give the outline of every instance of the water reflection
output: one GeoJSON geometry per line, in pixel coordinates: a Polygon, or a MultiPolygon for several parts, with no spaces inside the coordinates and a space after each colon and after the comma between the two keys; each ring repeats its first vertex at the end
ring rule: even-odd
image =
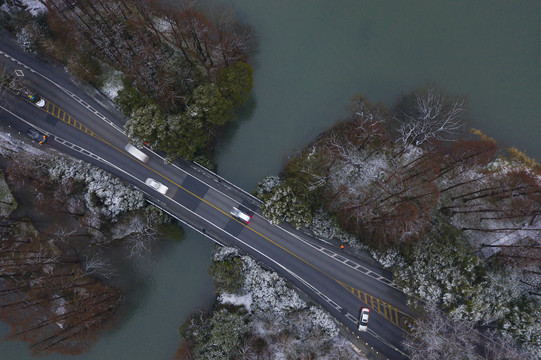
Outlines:
{"type": "MultiPolygon", "coordinates": [[[[520,2],[496,0],[482,4],[465,0],[442,2],[423,0],[405,2],[357,0],[342,1],[310,0],[269,1],[263,0],[226,0],[226,4],[234,6],[245,20],[255,26],[260,42],[254,63],[254,93],[257,98],[257,107],[249,119],[218,146],[218,165],[223,176],[250,191],[261,177],[279,172],[286,156],[303,146],[345,114],[344,108],[352,96],[359,92],[374,102],[394,103],[397,97],[427,83],[434,83],[451,93],[469,96],[473,124],[500,141],[527,151],[529,155],[541,160],[541,147],[538,108],[541,103],[541,42],[538,35],[541,31],[541,2],[520,2]]],[[[225,2],[221,0],[207,1],[212,3],[225,2]]]]}
{"type": "MultiPolygon", "coordinates": [[[[178,344],[177,329],[193,310],[210,306],[214,298],[212,278],[206,273],[210,263],[210,255],[213,245],[211,241],[188,229],[182,242],[171,240],[162,240],[162,249],[157,249],[150,260],[134,262],[125,261],[122,270],[127,276],[123,277],[123,285],[130,289],[126,294],[125,302],[119,311],[116,326],[102,335],[90,352],[72,358],[81,360],[102,359],[172,359],[178,344]]],[[[32,359],[26,344],[20,342],[2,341],[0,345],[0,359],[32,359]]],[[[40,358],[46,360],[55,360],[66,359],[66,356],[52,354],[40,358]]],[[[9,331],[5,324],[0,324],[0,337],[9,331]]]]}

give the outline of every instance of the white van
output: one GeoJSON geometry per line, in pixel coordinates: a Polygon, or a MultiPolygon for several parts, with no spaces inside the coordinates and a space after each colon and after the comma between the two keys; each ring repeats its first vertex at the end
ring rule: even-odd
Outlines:
{"type": "Polygon", "coordinates": [[[149,160],[149,156],[142,152],[142,151],[135,147],[130,144],[128,144],[125,146],[125,150],[130,154],[139,160],[146,163],[149,160]]]}

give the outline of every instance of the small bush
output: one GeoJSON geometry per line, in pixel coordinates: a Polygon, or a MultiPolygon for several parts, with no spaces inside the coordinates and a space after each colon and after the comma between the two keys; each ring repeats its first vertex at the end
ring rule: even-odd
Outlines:
{"type": "Polygon", "coordinates": [[[244,281],[244,278],[242,273],[243,265],[241,258],[237,257],[231,257],[225,260],[217,262],[213,262],[209,270],[209,273],[213,278],[215,282],[217,290],[221,292],[234,293],[240,289],[244,281]]]}
{"type": "Polygon", "coordinates": [[[13,34],[15,34],[26,25],[31,17],[29,13],[25,11],[21,10],[13,10],[6,12],[4,11],[0,11],[0,28],[4,29],[13,34]]]}
{"type": "Polygon", "coordinates": [[[119,90],[115,99],[114,98],[115,103],[119,106],[122,112],[125,116],[130,117],[135,109],[141,108],[146,106],[150,104],[150,100],[141,94],[139,92],[133,85],[131,81],[124,77],[123,82],[123,89],[119,90]]]}
{"type": "Polygon", "coordinates": [[[195,157],[194,161],[198,163],[200,165],[211,171],[216,172],[217,166],[216,162],[212,159],[204,155],[199,155],[195,157]]]}

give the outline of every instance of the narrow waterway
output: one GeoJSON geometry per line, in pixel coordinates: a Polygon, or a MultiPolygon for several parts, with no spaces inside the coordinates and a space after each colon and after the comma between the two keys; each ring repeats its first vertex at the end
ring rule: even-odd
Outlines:
{"type": "MultiPolygon", "coordinates": [[[[391,105],[400,94],[431,82],[448,91],[468,96],[473,125],[508,145],[514,145],[541,161],[540,122],[541,86],[541,2],[507,1],[474,2],[466,0],[443,1],[293,0],[228,0],[244,20],[254,26],[259,37],[259,50],[253,61],[255,72],[253,98],[240,112],[238,122],[230,128],[217,150],[219,173],[250,192],[261,177],[278,173],[289,154],[305,145],[319,133],[346,114],[344,109],[353,94],[361,93],[369,99],[391,105]]],[[[141,271],[140,289],[128,302],[127,316],[116,328],[100,338],[95,347],[76,359],[172,360],[178,342],[176,330],[193,309],[206,305],[212,298],[212,284],[207,272],[212,245],[210,241],[188,230],[183,241],[169,244],[155,260],[141,271]]],[[[0,359],[30,359],[26,345],[19,342],[0,342],[0,359]]],[[[62,355],[42,356],[46,360],[66,359],[62,355]]],[[[0,325],[0,337],[8,331],[0,325]]]]}

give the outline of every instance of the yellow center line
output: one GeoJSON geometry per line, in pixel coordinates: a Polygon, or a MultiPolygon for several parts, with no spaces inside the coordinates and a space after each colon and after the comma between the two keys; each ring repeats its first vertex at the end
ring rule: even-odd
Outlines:
{"type": "Polygon", "coordinates": [[[410,315],[387,303],[367,293],[346,284],[342,282],[340,282],[341,285],[364,303],[390,322],[405,332],[405,323],[413,323],[413,319],[410,315]],[[405,320],[401,322],[400,319],[405,320]]]}
{"type": "Polygon", "coordinates": [[[170,182],[179,188],[183,190],[189,194],[193,196],[202,202],[210,206],[219,212],[236,221],[252,231],[263,238],[267,240],[276,246],[310,266],[320,272],[326,276],[339,283],[339,281],[316,266],[307,261],[271,239],[252,228],[241,222],[232,216],[227,212],[222,210],[211,203],[200,197],[189,190],[185,188],[168,177],[153,169],[143,162],[134,157],[130,154],[112,144],[98,136],[93,132],[90,135],[100,141],[101,141],[119,152],[127,156],[154,173],[164,179],[170,182]]]}
{"type": "MultiPolygon", "coordinates": [[[[147,165],[130,154],[108,142],[108,141],[100,137],[81,123],[67,114],[68,118],[68,121],[63,121],[84,132],[130,158],[157,175],[173,184],[182,190],[196,198],[224,215],[237,222],[282,250],[339,284],[347,290],[353,293],[350,289],[354,289],[354,288],[335,278],[315,265],[294,253],[251,227],[231,216],[228,212],[224,211],[216,206],[177,183],[173,180],[147,165]],[[73,125],[71,122],[73,119],[73,125]]],[[[355,289],[359,294],[357,297],[361,300],[361,293],[364,294],[364,302],[368,305],[368,296],[374,309],[374,299],[376,299],[379,307],[380,300],[370,295],[359,290],[355,289]]],[[[391,314],[391,309],[404,315],[409,317],[410,316],[384,302],[380,302],[388,306],[391,314]]],[[[52,106],[58,109],[59,116],[61,111],[64,113],[63,118],[67,115],[65,112],[51,103],[52,106]]],[[[396,317],[396,323],[391,320],[390,322],[398,326],[398,314],[396,317]]],[[[387,314],[383,314],[386,319],[388,319],[387,314]]],[[[382,314],[379,310],[378,312],[382,314]]]]}
{"type": "Polygon", "coordinates": [[[55,117],[65,123],[73,127],[78,130],[80,130],[100,140],[100,137],[95,134],[87,127],[81,122],[72,117],[60,108],[53,103],[47,100],[46,105],[42,110],[55,117]]]}

